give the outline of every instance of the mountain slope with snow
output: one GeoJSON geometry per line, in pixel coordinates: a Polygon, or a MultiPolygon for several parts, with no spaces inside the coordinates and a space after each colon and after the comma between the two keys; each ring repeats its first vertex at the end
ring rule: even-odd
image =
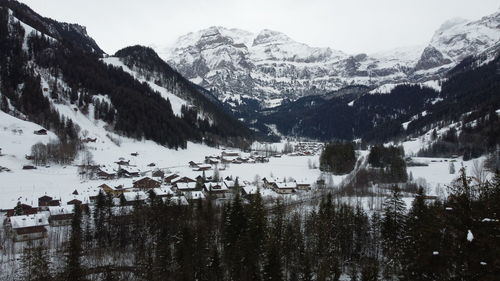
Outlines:
{"type": "Polygon", "coordinates": [[[185,76],[195,83],[213,90],[214,94],[234,108],[244,108],[250,105],[248,99],[255,99],[263,106],[275,105],[307,95],[320,94],[354,84],[360,84],[375,87],[388,83],[424,82],[441,78],[446,72],[467,56],[479,54],[489,49],[497,50],[500,37],[500,11],[479,20],[471,21],[456,19],[445,22],[435,33],[428,45],[398,48],[372,54],[349,54],[329,48],[317,48],[295,41],[286,35],[276,31],[264,30],[256,34],[246,31],[215,26],[182,36],[171,46],[160,50],[161,56],[185,76]]]}

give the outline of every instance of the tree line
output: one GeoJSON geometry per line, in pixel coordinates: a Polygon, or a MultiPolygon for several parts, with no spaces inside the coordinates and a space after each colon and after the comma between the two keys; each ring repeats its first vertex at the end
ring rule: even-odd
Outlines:
{"type": "Polygon", "coordinates": [[[360,206],[347,205],[330,195],[323,197],[317,208],[304,212],[291,212],[280,200],[270,208],[265,205],[259,195],[247,199],[237,196],[228,204],[217,208],[210,200],[194,202],[189,206],[178,206],[153,197],[150,204],[137,203],[129,215],[119,215],[114,209],[111,198],[100,193],[95,208],[75,212],[66,252],[51,254],[64,256],[62,265],[54,265],[44,249],[26,249],[20,280],[42,280],[34,278],[34,272],[40,272],[60,280],[294,280],[340,280],[341,276],[356,280],[495,280],[500,272],[498,251],[500,250],[499,225],[500,173],[490,182],[478,183],[461,169],[459,178],[449,187],[447,200],[429,200],[421,188],[411,206],[406,206],[399,189],[395,187],[387,198],[382,211],[369,214],[360,206]]]}

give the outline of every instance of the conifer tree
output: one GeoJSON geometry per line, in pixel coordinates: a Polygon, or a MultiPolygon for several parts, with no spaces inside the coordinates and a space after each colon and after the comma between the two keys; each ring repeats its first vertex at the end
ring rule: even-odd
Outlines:
{"type": "Polygon", "coordinates": [[[81,226],[82,214],[81,209],[79,205],[74,205],[74,213],[71,225],[71,234],[68,246],[68,252],[66,260],[65,271],[65,275],[68,280],[72,280],[76,281],[85,280],[84,275],[84,270],[81,264],[82,248],[82,237],[81,239],[82,231],[81,226]]]}

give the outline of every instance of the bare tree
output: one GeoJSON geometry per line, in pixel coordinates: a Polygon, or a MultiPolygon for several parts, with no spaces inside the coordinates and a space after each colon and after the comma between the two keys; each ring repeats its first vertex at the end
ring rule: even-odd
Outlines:
{"type": "Polygon", "coordinates": [[[479,185],[481,185],[486,182],[487,176],[487,172],[484,166],[484,162],[480,161],[476,159],[476,160],[473,161],[472,173],[474,181],[479,185]]]}

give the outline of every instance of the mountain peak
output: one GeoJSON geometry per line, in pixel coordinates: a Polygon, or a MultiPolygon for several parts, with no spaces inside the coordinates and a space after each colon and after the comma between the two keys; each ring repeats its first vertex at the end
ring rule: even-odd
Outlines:
{"type": "Polygon", "coordinates": [[[253,46],[272,43],[276,43],[293,42],[293,40],[289,37],[283,33],[280,32],[267,29],[264,29],[256,36],[253,42],[253,46]]]}
{"type": "Polygon", "coordinates": [[[466,19],[457,17],[456,18],[452,18],[443,22],[436,32],[437,33],[445,31],[450,29],[456,26],[470,22],[466,19]]]}

